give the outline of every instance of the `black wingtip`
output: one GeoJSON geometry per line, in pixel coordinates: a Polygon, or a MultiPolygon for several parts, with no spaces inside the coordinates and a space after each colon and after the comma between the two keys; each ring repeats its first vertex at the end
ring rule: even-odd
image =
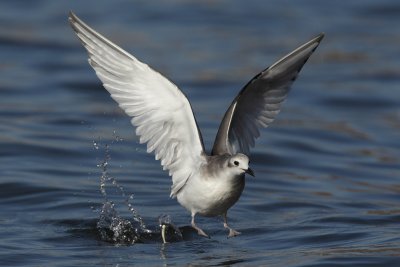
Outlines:
{"type": "Polygon", "coordinates": [[[316,50],[323,38],[324,38],[325,34],[326,33],[322,32],[309,42],[310,43],[317,43],[317,44],[312,51],[313,53],[316,50]]]}
{"type": "Polygon", "coordinates": [[[323,32],[319,34],[314,40],[319,43],[320,43],[325,36],[325,33],[323,32]]]}

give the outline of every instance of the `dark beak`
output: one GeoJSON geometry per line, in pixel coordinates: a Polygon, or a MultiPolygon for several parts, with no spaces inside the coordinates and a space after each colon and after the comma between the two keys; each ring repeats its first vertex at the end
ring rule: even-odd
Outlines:
{"type": "Polygon", "coordinates": [[[246,173],[254,177],[255,177],[255,175],[252,169],[250,168],[249,168],[244,172],[246,173]]]}

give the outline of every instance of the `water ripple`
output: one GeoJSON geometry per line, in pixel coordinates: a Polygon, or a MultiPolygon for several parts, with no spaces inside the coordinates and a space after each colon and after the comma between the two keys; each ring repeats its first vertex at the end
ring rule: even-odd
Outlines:
{"type": "Polygon", "coordinates": [[[115,0],[111,3],[90,0],[55,2],[47,0],[35,1],[4,1],[0,13],[0,57],[0,211],[0,260],[4,266],[128,266],[132,265],[225,266],[398,266],[400,253],[399,162],[400,97],[399,85],[400,77],[398,55],[400,35],[394,26],[399,21],[399,4],[395,1],[290,2],[279,3],[259,1],[171,1],[165,2],[115,0]],[[210,149],[225,108],[230,104],[234,95],[255,74],[314,34],[326,31],[326,38],[302,71],[278,117],[262,134],[251,156],[251,164],[257,177],[248,179],[241,199],[228,211],[229,222],[243,235],[228,240],[221,218],[198,218],[198,224],[211,234],[211,239],[199,238],[190,227],[190,214],[168,195],[172,180],[139,142],[127,117],[104,89],[87,63],[85,51],[67,24],[67,12],[73,10],[99,31],[171,79],[188,95],[202,131],[206,147],[210,149]],[[165,214],[184,233],[182,241],[161,244],[159,218],[165,214]]]}

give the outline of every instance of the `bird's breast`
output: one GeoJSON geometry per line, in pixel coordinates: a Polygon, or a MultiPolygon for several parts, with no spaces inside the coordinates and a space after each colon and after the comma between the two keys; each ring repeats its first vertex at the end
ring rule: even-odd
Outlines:
{"type": "Polygon", "coordinates": [[[221,215],[226,212],[229,208],[237,202],[244,188],[245,182],[244,175],[234,177],[223,177],[225,176],[206,178],[202,177],[198,177],[188,182],[178,196],[179,203],[187,209],[192,212],[198,213],[204,216],[214,216],[221,215]]]}

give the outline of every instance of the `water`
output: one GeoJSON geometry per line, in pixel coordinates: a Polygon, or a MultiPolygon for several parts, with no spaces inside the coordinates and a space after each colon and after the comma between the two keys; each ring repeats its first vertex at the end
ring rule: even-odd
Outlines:
{"type": "Polygon", "coordinates": [[[319,266],[398,266],[400,262],[400,145],[399,141],[400,119],[400,4],[396,1],[345,1],[338,3],[322,1],[162,1],[115,1],[106,3],[95,1],[42,1],[3,1],[0,5],[0,259],[2,266],[105,266],[158,265],[319,266]],[[199,218],[198,222],[213,238],[207,239],[190,234],[190,215],[174,200],[169,199],[170,180],[152,156],[145,153],[145,147],[140,145],[127,118],[108,95],[87,63],[86,54],[67,23],[68,10],[74,11],[96,29],[171,79],[188,95],[202,131],[206,147],[210,149],[223,113],[241,87],[260,70],[320,32],[326,32],[326,38],[304,68],[280,114],[271,127],[263,132],[251,156],[252,166],[258,176],[248,179],[242,198],[229,212],[230,224],[243,235],[228,240],[220,218],[199,218]],[[159,234],[159,216],[168,216],[176,226],[189,233],[183,241],[162,244],[159,234]]]}

